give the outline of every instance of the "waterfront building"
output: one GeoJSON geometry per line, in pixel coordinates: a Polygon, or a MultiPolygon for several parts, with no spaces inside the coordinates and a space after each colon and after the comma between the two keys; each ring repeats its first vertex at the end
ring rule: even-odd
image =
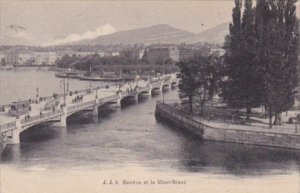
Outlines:
{"type": "Polygon", "coordinates": [[[224,55],[225,51],[224,49],[220,48],[212,48],[211,51],[212,56],[213,55],[220,56],[224,55]]]}
{"type": "Polygon", "coordinates": [[[112,53],[111,51],[111,56],[119,56],[121,54],[119,52],[113,51],[112,53]]]}
{"type": "Polygon", "coordinates": [[[173,61],[178,62],[179,60],[179,50],[177,46],[170,46],[169,49],[169,53],[170,57],[173,61]]]}
{"type": "Polygon", "coordinates": [[[96,54],[98,52],[84,51],[81,51],[73,53],[77,56],[82,57],[83,57],[96,54]]]}
{"type": "Polygon", "coordinates": [[[75,54],[76,53],[70,50],[65,50],[67,51],[62,51],[56,52],[56,56],[57,58],[61,58],[66,55],[67,55],[71,56],[75,54]]]}
{"type": "Polygon", "coordinates": [[[139,49],[139,59],[142,59],[143,55],[144,55],[145,49],[141,49],[140,51],[139,49]]]}
{"type": "Polygon", "coordinates": [[[4,52],[0,52],[0,60],[3,59],[5,59],[6,55],[6,53],[4,52]]]}
{"type": "Polygon", "coordinates": [[[29,60],[34,60],[34,52],[28,51],[26,52],[20,52],[18,55],[19,59],[19,63],[17,64],[21,65],[25,65],[29,60]]]}
{"type": "Polygon", "coordinates": [[[179,60],[182,61],[187,60],[195,56],[195,50],[194,50],[190,48],[180,48],[179,51],[179,60]]]}
{"type": "Polygon", "coordinates": [[[10,65],[14,66],[19,65],[19,61],[20,62],[18,53],[12,52],[8,52],[6,53],[5,54],[5,59],[6,65],[10,65]]]}
{"type": "Polygon", "coordinates": [[[57,58],[58,58],[56,54],[56,52],[49,52],[38,51],[34,52],[34,60],[35,60],[34,64],[37,65],[54,65],[57,58]]]}
{"type": "Polygon", "coordinates": [[[104,57],[105,55],[105,53],[103,52],[99,52],[97,53],[100,57],[104,57]]]}
{"type": "Polygon", "coordinates": [[[179,60],[179,51],[177,47],[175,46],[154,46],[156,47],[152,47],[148,48],[148,53],[149,63],[152,64],[162,64],[169,60],[176,62],[179,60]]]}

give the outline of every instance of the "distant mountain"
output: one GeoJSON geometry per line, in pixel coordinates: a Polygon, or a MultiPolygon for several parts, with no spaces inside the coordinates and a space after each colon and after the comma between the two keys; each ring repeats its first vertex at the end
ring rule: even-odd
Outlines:
{"type": "Polygon", "coordinates": [[[131,44],[142,43],[146,45],[159,43],[166,44],[194,43],[203,42],[218,44],[222,44],[224,40],[225,35],[229,34],[229,22],[226,22],[215,27],[204,31],[197,34],[178,29],[166,24],[161,24],[143,28],[124,31],[120,31],[112,34],[100,36],[96,38],[88,40],[84,40],[76,42],[70,43],[68,44],[75,45],[93,45],[100,44],[104,45],[113,44],[131,44]]]}
{"type": "Polygon", "coordinates": [[[204,42],[216,44],[223,44],[224,40],[226,35],[229,34],[229,26],[230,22],[225,22],[227,23],[223,23],[215,27],[208,29],[197,34],[189,40],[188,39],[187,43],[204,42]]]}
{"type": "MultiPolygon", "coordinates": [[[[162,43],[160,44],[170,44],[191,43],[205,42],[209,43],[222,44],[224,40],[225,35],[229,33],[229,21],[228,23],[224,23],[217,26],[204,31],[197,34],[175,28],[169,25],[165,24],[154,25],[149,27],[116,32],[108,35],[103,35],[92,39],[84,40],[62,44],[60,45],[99,45],[122,44],[126,45],[131,44],[142,43],[146,45],[162,43]]],[[[23,36],[10,32],[1,36],[0,37],[0,44],[5,45],[34,45],[38,44],[33,40],[35,39],[30,37],[23,34],[23,36]]]]}
{"type": "Polygon", "coordinates": [[[130,30],[122,31],[107,35],[99,36],[93,39],[80,41],[71,43],[69,44],[76,45],[93,45],[100,44],[104,45],[113,44],[131,44],[142,43],[147,45],[151,44],[160,43],[173,43],[178,44],[186,41],[190,39],[196,35],[193,33],[178,29],[165,24],[161,24],[143,28],[130,30]]]}

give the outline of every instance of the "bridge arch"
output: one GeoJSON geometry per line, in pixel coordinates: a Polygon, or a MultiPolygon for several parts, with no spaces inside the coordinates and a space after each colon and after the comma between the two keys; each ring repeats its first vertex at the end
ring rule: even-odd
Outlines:
{"type": "Polygon", "coordinates": [[[45,124],[49,124],[57,122],[61,121],[60,120],[59,118],[54,118],[56,119],[52,119],[46,120],[42,122],[35,123],[27,125],[22,127],[20,133],[21,133],[31,128],[36,126],[45,124]]]}

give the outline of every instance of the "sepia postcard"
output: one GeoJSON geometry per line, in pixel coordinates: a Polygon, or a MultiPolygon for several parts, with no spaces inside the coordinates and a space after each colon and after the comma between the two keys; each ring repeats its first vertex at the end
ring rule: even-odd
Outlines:
{"type": "Polygon", "coordinates": [[[300,5],[296,0],[98,0],[0,0],[0,193],[243,193],[300,193],[300,5]]]}

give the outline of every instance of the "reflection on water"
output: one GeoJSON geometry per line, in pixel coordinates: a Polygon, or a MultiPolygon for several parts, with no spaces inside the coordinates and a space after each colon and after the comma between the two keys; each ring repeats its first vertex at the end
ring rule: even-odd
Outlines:
{"type": "MultiPolygon", "coordinates": [[[[192,182],[199,179],[206,179],[207,175],[215,175],[215,177],[210,176],[207,180],[214,179],[216,183],[220,177],[228,178],[228,175],[250,180],[255,176],[267,184],[276,174],[287,175],[287,179],[293,178],[299,174],[300,156],[300,151],[266,147],[216,142],[204,141],[165,123],[155,119],[154,114],[156,100],[161,98],[161,94],[154,97],[142,96],[138,104],[133,101],[124,101],[122,108],[118,108],[114,106],[102,106],[99,110],[99,116],[92,116],[91,112],[80,112],[68,118],[67,123],[67,129],[48,124],[36,126],[25,131],[21,135],[21,145],[7,146],[2,155],[1,159],[2,175],[17,175],[35,178],[36,174],[42,171],[44,176],[48,176],[52,172],[67,176],[58,178],[72,177],[68,173],[82,167],[81,172],[88,176],[91,173],[98,176],[111,168],[116,176],[122,176],[123,169],[133,165],[132,169],[140,177],[139,172],[146,170],[149,174],[167,176],[183,176],[192,182]]],[[[166,99],[174,99],[178,96],[176,91],[168,92],[164,93],[166,99]]],[[[227,183],[242,183],[239,178],[235,178],[227,183]]],[[[7,187],[10,182],[7,178],[3,186],[7,187]]],[[[74,179],[75,186],[79,179],[74,179]]]]}

